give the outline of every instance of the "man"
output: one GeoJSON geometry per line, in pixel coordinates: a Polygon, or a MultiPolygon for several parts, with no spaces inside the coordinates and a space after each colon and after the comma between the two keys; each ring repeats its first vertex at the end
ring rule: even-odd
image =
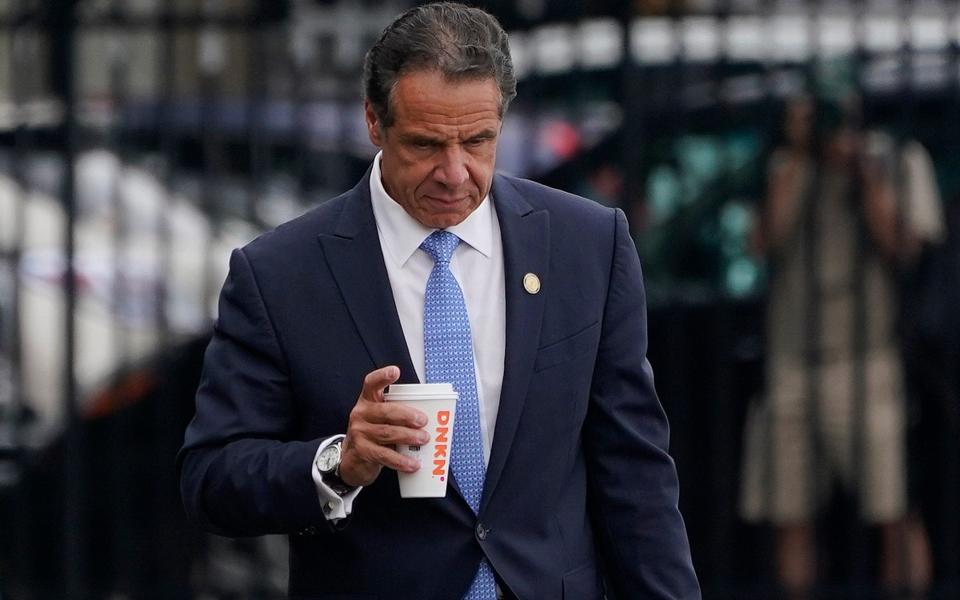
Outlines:
{"type": "Polygon", "coordinates": [[[497,139],[515,84],[505,33],[490,14],[446,2],[412,9],[391,24],[366,56],[365,112],[370,138],[381,150],[366,177],[352,190],[234,252],[197,400],[197,412],[180,455],[182,491],[188,514],[206,529],[229,536],[290,533],[290,596],[298,597],[447,599],[499,597],[600,599],[604,593],[620,598],[698,598],[699,592],[677,503],[677,474],[667,453],[668,429],[646,358],[645,307],[639,262],[622,213],[530,182],[493,174],[497,139]],[[460,395],[453,438],[452,477],[445,499],[400,499],[396,472],[414,472],[419,466],[396,452],[393,445],[423,443],[423,413],[382,400],[388,384],[453,380],[460,395]],[[467,364],[452,375],[436,365],[462,353],[465,339],[467,364]],[[431,283],[444,278],[443,298],[431,283]]]}

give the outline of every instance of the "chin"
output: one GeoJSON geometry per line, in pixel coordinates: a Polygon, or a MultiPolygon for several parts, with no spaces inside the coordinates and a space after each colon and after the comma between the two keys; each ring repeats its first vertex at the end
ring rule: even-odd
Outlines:
{"type": "Polygon", "coordinates": [[[456,225],[462,222],[467,217],[469,213],[462,214],[438,216],[434,215],[428,216],[420,221],[429,227],[440,229],[445,229],[456,225]]]}
{"type": "Polygon", "coordinates": [[[422,210],[418,216],[418,220],[429,227],[438,228],[442,229],[454,226],[460,223],[470,215],[475,207],[470,207],[463,206],[459,207],[444,207],[448,210],[422,210]]]}

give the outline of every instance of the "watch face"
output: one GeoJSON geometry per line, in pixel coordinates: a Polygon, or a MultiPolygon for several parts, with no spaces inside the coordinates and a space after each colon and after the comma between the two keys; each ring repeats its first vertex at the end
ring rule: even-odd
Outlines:
{"type": "Polygon", "coordinates": [[[339,463],[340,459],[340,449],[338,445],[332,444],[324,449],[317,458],[317,466],[322,473],[329,473],[335,470],[339,463]]]}

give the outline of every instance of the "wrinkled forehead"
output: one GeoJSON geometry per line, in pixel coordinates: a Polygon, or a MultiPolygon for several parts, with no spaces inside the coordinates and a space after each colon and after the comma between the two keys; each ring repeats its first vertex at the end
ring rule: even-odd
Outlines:
{"type": "Polygon", "coordinates": [[[404,70],[391,86],[388,101],[391,112],[396,108],[396,100],[398,89],[409,86],[412,82],[421,82],[428,80],[435,82],[431,89],[422,90],[426,93],[432,93],[436,95],[447,95],[450,91],[468,87],[475,89],[482,87],[486,84],[495,92],[498,110],[502,118],[502,94],[497,81],[494,76],[470,71],[452,74],[444,72],[439,69],[421,67],[404,70]],[[443,85],[436,85],[437,81],[443,85]]]}
{"type": "Polygon", "coordinates": [[[493,79],[477,79],[452,82],[436,73],[416,73],[399,79],[392,98],[393,127],[402,123],[409,125],[468,127],[499,127],[501,119],[499,91],[493,79]]]}

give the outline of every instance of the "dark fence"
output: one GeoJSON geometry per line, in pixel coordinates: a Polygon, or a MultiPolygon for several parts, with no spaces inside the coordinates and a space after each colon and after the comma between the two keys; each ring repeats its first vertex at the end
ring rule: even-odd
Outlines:
{"type": "MultiPolygon", "coordinates": [[[[505,123],[498,166],[624,209],[631,219],[647,277],[652,362],[660,395],[670,417],[684,510],[705,597],[783,597],[785,584],[830,597],[869,597],[891,581],[943,599],[960,595],[960,447],[960,324],[960,253],[955,236],[960,185],[960,9],[954,2],[713,2],[487,3],[510,30],[521,92],[505,123]],[[880,467],[873,467],[876,399],[871,362],[879,303],[893,306],[886,346],[897,357],[880,369],[897,446],[880,467]],[[806,174],[795,188],[791,235],[779,255],[773,248],[778,156],[797,157],[806,174]],[[903,505],[864,514],[867,475],[904,479],[903,505]],[[781,557],[811,546],[786,541],[791,534],[812,539],[812,577],[791,579],[781,557]],[[811,511],[773,513],[787,481],[819,500],[811,511]],[[842,317],[832,315],[824,271],[838,266],[847,301],[842,317]],[[773,306],[787,268],[785,254],[794,256],[798,278],[787,308],[773,306]],[[829,187],[839,171],[849,209],[822,216],[829,187]],[[793,356],[793,384],[772,380],[785,347],[793,356]],[[837,347],[844,355],[844,382],[829,381],[837,347]],[[806,461],[795,472],[778,461],[783,452],[806,461]],[[876,263],[893,293],[875,294],[876,263]],[[847,390],[840,411],[829,403],[835,384],[847,390]],[[782,435],[782,409],[801,415],[782,435]],[[923,544],[929,545],[932,575],[923,578],[923,544]],[[796,347],[781,339],[799,321],[796,347]],[[846,430],[835,435],[836,414],[846,415],[846,430]],[[848,329],[828,347],[839,322],[848,329]]],[[[186,524],[180,508],[173,462],[187,419],[228,250],[353,185],[372,159],[359,105],[359,61],[381,27],[407,4],[300,1],[9,1],[0,3],[0,598],[276,597],[286,587],[283,539],[227,541],[202,535],[186,524]]]]}

